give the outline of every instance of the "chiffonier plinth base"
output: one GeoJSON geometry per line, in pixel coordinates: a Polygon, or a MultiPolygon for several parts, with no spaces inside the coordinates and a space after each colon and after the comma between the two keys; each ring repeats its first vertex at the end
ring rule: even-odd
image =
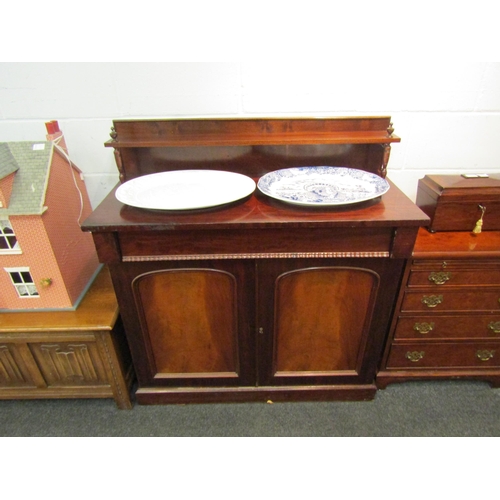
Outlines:
{"type": "Polygon", "coordinates": [[[139,388],[135,394],[137,403],[146,405],[161,404],[214,403],[263,402],[267,403],[278,402],[307,401],[366,401],[374,399],[377,389],[375,384],[358,385],[293,386],[243,387],[217,387],[195,388],[191,387],[171,388],[160,387],[156,388],[149,387],[139,388]]]}

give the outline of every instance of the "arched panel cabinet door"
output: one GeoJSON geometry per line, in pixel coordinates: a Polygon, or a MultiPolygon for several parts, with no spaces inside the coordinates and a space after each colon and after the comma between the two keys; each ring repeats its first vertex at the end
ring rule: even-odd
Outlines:
{"type": "Polygon", "coordinates": [[[367,259],[366,266],[360,267],[359,258],[354,266],[347,260],[344,265],[337,262],[328,265],[325,261],[316,266],[311,261],[301,268],[296,261],[293,269],[283,261],[268,266],[267,273],[259,273],[259,305],[263,320],[259,328],[259,351],[262,355],[259,372],[260,384],[267,385],[308,384],[336,384],[373,381],[375,367],[369,360],[374,356],[373,349],[380,351],[385,331],[381,331],[380,314],[387,319],[391,305],[384,298],[381,285],[388,273],[386,260],[367,259]]]}
{"type": "Polygon", "coordinates": [[[185,268],[156,270],[139,274],[133,279],[132,286],[136,309],[136,316],[140,324],[142,349],[148,360],[149,383],[164,385],[236,385],[255,380],[255,373],[249,373],[248,365],[240,351],[248,344],[248,336],[244,330],[250,328],[245,314],[238,302],[244,292],[237,274],[219,269],[195,268],[185,268]]]}

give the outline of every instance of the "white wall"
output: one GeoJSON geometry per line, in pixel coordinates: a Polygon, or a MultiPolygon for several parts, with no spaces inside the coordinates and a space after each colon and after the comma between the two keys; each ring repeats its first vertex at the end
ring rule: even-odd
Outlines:
{"type": "Polygon", "coordinates": [[[118,181],[112,150],[104,147],[114,118],[155,118],[205,116],[253,116],[257,117],[292,116],[392,115],[396,134],[403,140],[392,148],[388,175],[410,198],[415,199],[418,179],[429,173],[500,172],[500,62],[382,62],[350,64],[333,60],[327,65],[301,63],[265,64],[232,62],[182,63],[0,63],[0,141],[45,140],[45,122],[55,118],[63,131],[72,159],[84,171],[89,192],[94,208],[118,181]]]}

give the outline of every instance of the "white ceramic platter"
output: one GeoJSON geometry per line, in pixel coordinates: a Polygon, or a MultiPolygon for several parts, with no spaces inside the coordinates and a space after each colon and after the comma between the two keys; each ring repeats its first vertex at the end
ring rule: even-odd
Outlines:
{"type": "Polygon", "coordinates": [[[212,170],[177,170],[146,175],[132,179],[119,186],[115,194],[117,199],[121,202],[128,205],[141,208],[160,210],[186,210],[206,208],[230,203],[241,199],[251,194],[255,189],[255,183],[251,178],[241,174],[231,172],[212,170]]]}
{"type": "Polygon", "coordinates": [[[271,197],[288,203],[311,206],[334,206],[351,204],[369,200],[379,197],[388,191],[390,186],[386,180],[377,175],[362,170],[342,167],[319,166],[315,167],[300,167],[277,170],[269,173],[260,178],[257,185],[260,191],[271,197]]]}

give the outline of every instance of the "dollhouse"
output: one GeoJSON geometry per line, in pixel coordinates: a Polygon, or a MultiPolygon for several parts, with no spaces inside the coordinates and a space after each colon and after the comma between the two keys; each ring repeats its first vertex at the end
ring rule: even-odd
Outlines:
{"type": "Polygon", "coordinates": [[[99,263],[91,235],[81,231],[80,224],[92,211],[82,174],[70,159],[63,135],[56,120],[46,123],[47,135],[45,141],[0,142],[0,311],[53,310],[74,310],[101,268],[99,263]]]}

